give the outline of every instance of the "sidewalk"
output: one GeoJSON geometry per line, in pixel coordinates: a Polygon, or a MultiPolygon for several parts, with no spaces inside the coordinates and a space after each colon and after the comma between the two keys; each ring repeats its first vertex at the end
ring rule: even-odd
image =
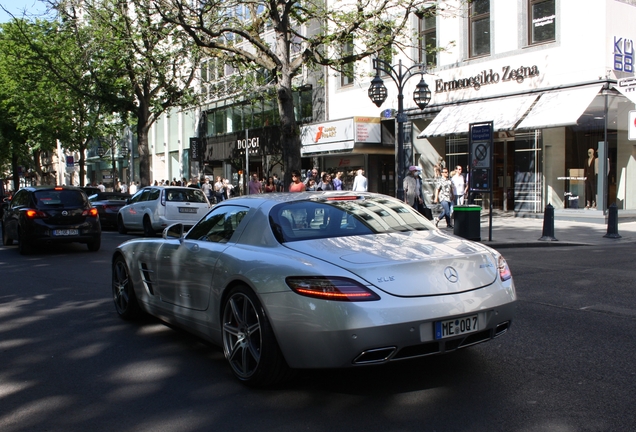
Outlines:
{"type": "MultiPolygon", "coordinates": [[[[609,245],[623,243],[636,243],[636,220],[623,221],[619,219],[617,232],[620,238],[604,238],[608,231],[607,224],[589,222],[554,220],[554,237],[557,241],[539,240],[543,235],[543,214],[532,217],[515,217],[513,213],[493,213],[492,222],[492,234],[490,238],[490,219],[487,211],[481,211],[481,242],[494,248],[529,247],[564,246],[609,245]]],[[[446,230],[444,220],[439,225],[442,230],[446,230]]]]}

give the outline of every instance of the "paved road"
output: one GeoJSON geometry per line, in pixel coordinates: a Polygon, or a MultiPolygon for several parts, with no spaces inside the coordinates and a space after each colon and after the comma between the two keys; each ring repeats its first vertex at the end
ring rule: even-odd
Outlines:
{"type": "Polygon", "coordinates": [[[102,251],[90,254],[82,244],[46,250],[31,257],[21,257],[15,247],[0,247],[0,430],[4,432],[25,431],[244,431],[248,430],[313,431],[616,431],[635,430],[636,334],[636,301],[633,292],[635,249],[632,245],[504,249],[512,268],[518,291],[517,318],[509,333],[493,341],[442,357],[432,357],[380,367],[338,371],[307,371],[282,387],[265,390],[250,390],[234,380],[220,349],[149,318],[133,325],[118,319],[111,304],[109,259],[115,245],[128,237],[110,231],[104,234],[102,251]]]}

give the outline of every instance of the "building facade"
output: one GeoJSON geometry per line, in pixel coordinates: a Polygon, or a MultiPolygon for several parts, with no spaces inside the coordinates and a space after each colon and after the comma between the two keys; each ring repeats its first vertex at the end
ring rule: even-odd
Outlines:
{"type": "MultiPolygon", "coordinates": [[[[435,167],[460,165],[470,170],[468,131],[470,123],[493,122],[492,203],[487,196],[474,195],[477,204],[515,213],[541,213],[549,203],[559,212],[601,214],[614,202],[622,213],[636,210],[636,133],[630,135],[635,110],[634,43],[636,36],[636,0],[476,0],[472,2],[449,0],[429,3],[430,8],[410,17],[413,31],[419,35],[412,46],[389,57],[390,63],[424,63],[428,66],[424,77],[433,95],[426,109],[419,109],[411,98],[417,79],[404,87],[404,110],[408,117],[404,130],[404,165],[420,165],[430,196],[435,182],[435,167]]],[[[395,195],[396,185],[396,110],[398,106],[398,88],[387,78],[388,99],[377,109],[367,94],[374,73],[372,59],[366,59],[339,73],[324,69],[319,77],[303,77],[299,85],[305,87],[309,99],[299,96],[301,130],[303,169],[317,167],[320,171],[344,172],[345,182],[359,168],[365,168],[370,190],[395,195]]],[[[153,166],[154,179],[178,177],[176,170],[165,165],[170,156],[170,167],[186,164],[180,149],[160,143],[175,141],[191,154],[190,142],[198,142],[197,160],[189,159],[189,175],[211,174],[236,179],[242,171],[257,172],[261,178],[279,170],[276,147],[275,118],[264,103],[258,110],[232,100],[208,105],[192,116],[192,127],[187,132],[182,129],[177,140],[166,139],[180,123],[165,121],[156,125],[153,166]]]]}

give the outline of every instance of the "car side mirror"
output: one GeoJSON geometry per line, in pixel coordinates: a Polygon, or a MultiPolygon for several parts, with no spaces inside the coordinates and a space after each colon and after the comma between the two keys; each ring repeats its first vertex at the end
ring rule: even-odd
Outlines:
{"type": "Polygon", "coordinates": [[[171,225],[164,229],[163,233],[162,235],[163,239],[179,239],[183,237],[184,233],[184,227],[182,223],[177,223],[171,225]]]}

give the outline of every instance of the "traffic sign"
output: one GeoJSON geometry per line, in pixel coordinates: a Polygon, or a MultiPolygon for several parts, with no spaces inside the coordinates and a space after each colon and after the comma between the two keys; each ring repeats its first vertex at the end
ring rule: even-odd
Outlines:
{"type": "Polygon", "coordinates": [[[636,141],[636,110],[631,110],[628,114],[628,140],[635,141],[636,141]]]}

